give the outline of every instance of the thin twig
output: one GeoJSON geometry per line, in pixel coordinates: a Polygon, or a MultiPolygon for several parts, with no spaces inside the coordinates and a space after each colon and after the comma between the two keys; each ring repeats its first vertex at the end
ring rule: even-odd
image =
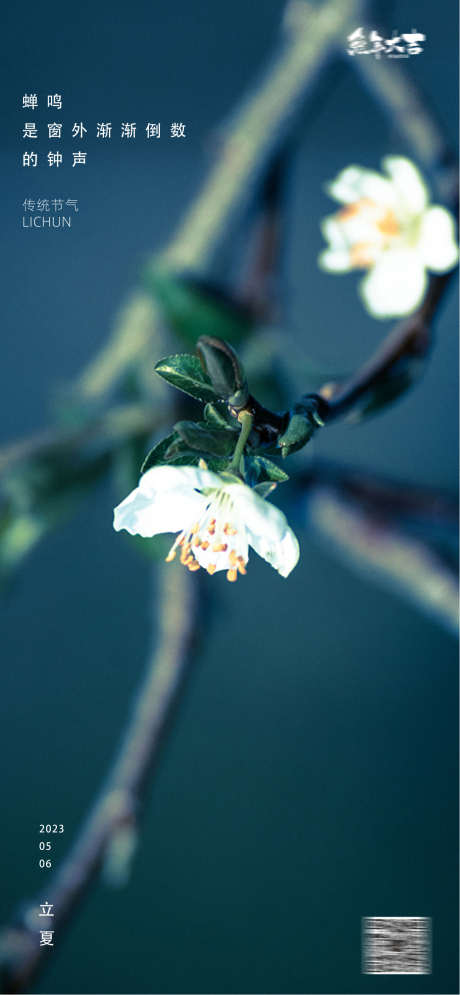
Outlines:
{"type": "Polygon", "coordinates": [[[306,497],[307,521],[314,531],[327,537],[327,550],[332,553],[343,552],[347,565],[351,565],[401,594],[439,622],[453,634],[458,634],[459,605],[458,574],[456,568],[420,537],[412,535],[386,517],[371,511],[369,506],[352,499],[337,488],[320,484],[311,488],[306,497]]]}
{"type": "MultiPolygon", "coordinates": [[[[153,257],[147,267],[155,268],[160,263],[177,270],[191,270],[195,273],[202,272],[223,233],[228,234],[229,226],[238,210],[242,211],[253,195],[268,163],[292,130],[296,112],[334,50],[335,44],[362,8],[364,0],[331,0],[319,6],[301,0],[288,6],[297,11],[294,25],[287,19],[267,69],[226,125],[219,130],[222,137],[217,156],[199,194],[163,252],[153,257]]],[[[81,373],[75,384],[75,393],[83,399],[92,400],[105,396],[128,370],[138,363],[141,355],[147,351],[159,324],[158,308],[147,293],[139,291],[124,307],[114,332],[100,352],[81,373]]]]}
{"type": "Polygon", "coordinates": [[[458,533],[458,500],[451,494],[434,488],[411,483],[377,474],[360,467],[354,467],[323,459],[315,459],[314,463],[296,474],[294,482],[297,491],[302,494],[314,487],[325,487],[341,493],[350,500],[359,502],[381,516],[392,520],[417,522],[456,538],[458,533]]]}
{"type": "Polygon", "coordinates": [[[45,891],[22,907],[15,924],[5,929],[0,937],[0,962],[3,968],[3,992],[14,993],[27,990],[49,951],[48,947],[40,947],[40,930],[53,928],[55,944],[59,943],[63,927],[80,902],[89,884],[106,860],[111,879],[122,880],[135,845],[138,822],[149,773],[157,759],[165,728],[185,679],[191,659],[191,649],[197,627],[197,584],[182,567],[164,565],[158,575],[160,590],[155,596],[158,631],[156,646],[149,659],[145,677],[137,694],[132,715],[112,770],[100,795],[68,854],[47,883],[45,891]],[[54,919],[40,918],[40,905],[45,899],[53,906],[54,919]]]}
{"type": "Polygon", "coordinates": [[[229,220],[238,205],[247,200],[259,179],[265,163],[282,144],[287,133],[292,129],[293,117],[334,48],[334,44],[364,5],[358,0],[328,0],[320,6],[302,1],[289,5],[297,11],[295,24],[291,24],[288,8],[281,42],[261,81],[233,117],[224,136],[218,160],[209,177],[201,194],[191,208],[165,255],[165,260],[177,268],[197,267],[207,263],[223,228],[228,231],[229,220]]]}
{"type": "Polygon", "coordinates": [[[63,455],[68,455],[81,450],[88,444],[95,442],[102,445],[106,443],[116,448],[124,441],[152,431],[167,419],[167,412],[159,418],[158,412],[146,404],[135,403],[115,406],[77,427],[57,426],[28,437],[14,441],[0,448],[0,474],[9,469],[14,465],[27,460],[46,459],[56,459],[63,455]]]}
{"type": "Polygon", "coordinates": [[[318,392],[326,401],[326,407],[322,413],[325,421],[345,416],[360,400],[392,374],[393,370],[403,362],[408,364],[414,361],[420,366],[422,361],[426,358],[431,344],[432,336],[431,324],[450,280],[453,272],[432,277],[428,290],[420,308],[411,316],[395,326],[373,356],[360,367],[357,372],[342,384],[328,384],[318,392]]]}
{"type": "Polygon", "coordinates": [[[249,256],[238,292],[238,300],[249,308],[258,321],[272,321],[276,310],[275,291],[275,281],[279,276],[281,247],[283,242],[285,215],[284,207],[286,180],[292,151],[292,142],[273,158],[261,187],[257,213],[253,231],[251,235],[249,256]]]}
{"type": "MultiPolygon", "coordinates": [[[[381,104],[392,124],[399,131],[401,138],[411,149],[412,153],[432,175],[437,193],[456,215],[458,210],[458,164],[455,152],[447,141],[438,122],[405,70],[393,60],[391,66],[387,60],[355,56],[348,58],[374,98],[381,104]]],[[[421,306],[409,319],[396,325],[377,352],[349,380],[333,389],[332,399],[328,407],[326,418],[335,418],[346,414],[358,399],[365,395],[403,359],[424,360],[429,350],[432,338],[431,325],[454,271],[446,274],[433,276],[421,306]]],[[[330,384],[326,394],[330,397],[330,384]]],[[[342,55],[346,51],[342,45],[342,55]]]]}
{"type": "MultiPolygon", "coordinates": [[[[447,287],[454,274],[454,270],[446,274],[432,276],[427,293],[420,307],[413,315],[394,326],[375,353],[344,381],[329,380],[314,394],[305,394],[300,402],[307,402],[311,398],[319,402],[319,412],[323,425],[350,414],[357,415],[374,392],[391,384],[392,378],[405,377],[402,389],[406,389],[421,373],[428,355],[432,339],[432,323],[447,287]]],[[[258,404],[257,399],[251,396],[249,402],[255,411],[254,428],[274,446],[286,430],[289,412],[275,412],[258,404]]]]}
{"type": "Polygon", "coordinates": [[[320,459],[295,475],[291,514],[306,523],[313,533],[327,537],[327,551],[333,555],[341,554],[345,561],[376,581],[397,592],[454,634],[458,634],[458,580],[457,557],[458,527],[458,501],[450,494],[428,487],[406,483],[363,470],[320,459]]]}
{"type": "MultiPolygon", "coordinates": [[[[353,66],[374,97],[382,106],[393,126],[397,128],[403,141],[410,146],[412,153],[432,175],[437,193],[456,215],[458,211],[458,163],[455,151],[447,141],[439,124],[403,67],[393,61],[391,65],[384,59],[371,59],[356,56],[351,59],[353,66]]],[[[426,358],[432,341],[431,325],[455,270],[445,274],[432,276],[426,295],[420,307],[411,317],[395,326],[376,353],[350,379],[336,387],[327,384],[326,393],[330,400],[326,413],[326,419],[340,417],[347,413],[359,399],[365,395],[385,377],[403,360],[422,360],[426,358]]]]}
{"type": "Polygon", "coordinates": [[[413,155],[432,176],[436,184],[436,194],[449,203],[453,201],[458,180],[456,154],[447,141],[426,96],[421,94],[405,69],[395,60],[368,58],[344,56],[353,63],[354,68],[374,99],[380,103],[392,126],[398,130],[402,141],[409,146],[413,155]]]}

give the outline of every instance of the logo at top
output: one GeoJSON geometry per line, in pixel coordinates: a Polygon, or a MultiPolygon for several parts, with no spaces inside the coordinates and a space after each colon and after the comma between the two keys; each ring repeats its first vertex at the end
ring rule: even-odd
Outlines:
{"type": "Polygon", "coordinates": [[[348,36],[348,54],[353,56],[360,55],[373,55],[379,59],[382,55],[389,58],[408,58],[413,55],[418,55],[424,51],[421,43],[426,42],[426,36],[413,27],[410,32],[398,34],[394,30],[392,38],[384,38],[376,29],[368,30],[360,26],[348,36]]]}

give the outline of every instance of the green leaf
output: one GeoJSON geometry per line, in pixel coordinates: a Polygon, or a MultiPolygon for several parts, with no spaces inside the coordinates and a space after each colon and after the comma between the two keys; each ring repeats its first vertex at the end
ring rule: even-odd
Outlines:
{"type": "Polygon", "coordinates": [[[248,400],[249,392],[243,368],[234,350],[228,343],[213,336],[205,336],[201,335],[197,343],[197,351],[202,360],[217,395],[233,406],[242,408],[248,400]]]}
{"type": "Polygon", "coordinates": [[[250,459],[251,464],[256,473],[258,484],[267,481],[278,483],[276,482],[283,482],[289,479],[289,476],[276,464],[267,458],[260,456],[252,456],[250,459]]]}
{"type": "MultiPolygon", "coordinates": [[[[168,465],[177,466],[197,465],[200,459],[204,455],[204,450],[194,449],[175,431],[155,445],[144,461],[141,468],[141,475],[154,466],[168,465]]],[[[227,465],[227,461],[223,460],[223,468],[227,465]]]]}
{"type": "Polygon", "coordinates": [[[268,497],[273,491],[277,486],[276,482],[265,481],[255,485],[253,489],[257,493],[264,499],[268,497]]]}
{"type": "Polygon", "coordinates": [[[199,336],[203,334],[215,335],[236,344],[247,337],[253,326],[253,319],[246,309],[231,299],[221,290],[193,276],[176,272],[170,269],[163,263],[157,262],[146,271],[146,282],[160,307],[167,322],[190,345],[194,346],[199,336]]]}
{"type": "Polygon", "coordinates": [[[168,465],[179,466],[193,466],[198,464],[201,455],[199,451],[192,450],[179,436],[175,435],[175,440],[168,449],[165,455],[165,460],[168,465]]]}
{"type": "Polygon", "coordinates": [[[216,400],[216,394],[209,379],[202,369],[199,358],[189,354],[179,354],[167,357],[159,361],[154,367],[155,372],[178,389],[203,402],[216,400]]]}
{"type": "Polygon", "coordinates": [[[208,469],[214,472],[218,473],[225,472],[228,468],[228,459],[217,456],[205,454],[204,459],[206,463],[208,469]]]}
{"type": "Polygon", "coordinates": [[[227,470],[228,466],[228,459],[201,451],[191,449],[180,439],[168,453],[168,465],[179,466],[197,466],[201,460],[205,462],[207,468],[213,472],[220,473],[227,470]]]}
{"type": "Polygon", "coordinates": [[[141,467],[140,474],[143,475],[148,470],[155,466],[164,464],[169,461],[164,457],[168,449],[177,437],[175,433],[172,433],[158,443],[150,450],[141,467]]]}
{"type": "Polygon", "coordinates": [[[228,459],[215,454],[211,454],[202,449],[193,449],[178,433],[174,432],[168,437],[157,445],[152,452],[157,457],[157,461],[152,465],[194,466],[198,465],[200,459],[204,459],[209,469],[211,469],[216,472],[220,472],[227,469],[228,463],[228,459]]]}
{"type": "Polygon", "coordinates": [[[260,470],[261,478],[263,473],[268,481],[283,482],[289,479],[289,475],[276,464],[267,458],[260,456],[256,456],[255,461],[260,470]]]}
{"type": "Polygon", "coordinates": [[[191,448],[205,453],[209,453],[219,456],[231,456],[236,445],[238,434],[226,426],[224,428],[211,426],[205,422],[198,423],[184,420],[179,422],[174,426],[175,430],[179,435],[191,448]]]}
{"type": "MultiPolygon", "coordinates": [[[[205,421],[209,424],[218,427],[226,428],[230,427],[230,417],[227,412],[227,407],[217,402],[214,404],[210,403],[206,404],[203,412],[205,421]]],[[[231,422],[232,426],[235,426],[235,421],[232,417],[231,422]]]]}

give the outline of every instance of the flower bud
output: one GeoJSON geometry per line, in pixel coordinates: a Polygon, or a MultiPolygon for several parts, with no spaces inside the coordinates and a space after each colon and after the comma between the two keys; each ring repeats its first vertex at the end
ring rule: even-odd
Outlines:
{"type": "Polygon", "coordinates": [[[288,425],[283,435],[279,437],[278,444],[282,450],[283,459],[290,453],[298,450],[308,443],[314,433],[324,422],[320,414],[320,409],[322,405],[321,399],[316,395],[307,395],[303,400],[295,405],[291,410],[288,425]]]}
{"type": "Polygon", "coordinates": [[[248,400],[249,392],[244,371],[236,354],[230,345],[225,341],[209,336],[200,336],[197,345],[197,353],[217,395],[234,407],[243,408],[248,400]]]}

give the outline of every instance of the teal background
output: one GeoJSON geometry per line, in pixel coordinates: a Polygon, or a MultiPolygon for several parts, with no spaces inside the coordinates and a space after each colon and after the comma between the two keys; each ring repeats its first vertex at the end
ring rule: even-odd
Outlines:
{"type": "MultiPolygon", "coordinates": [[[[415,609],[344,568],[324,540],[302,533],[302,560],[287,583],[254,556],[245,582],[229,586],[219,576],[206,584],[213,595],[202,654],[195,665],[157,772],[129,885],[117,892],[98,883],[49,957],[49,968],[33,991],[48,993],[458,992],[458,714],[456,641],[415,609]],[[433,975],[429,977],[363,977],[360,973],[360,920],[363,915],[424,915],[433,917],[433,975]]],[[[146,256],[165,242],[197,188],[210,156],[209,136],[253,79],[275,39],[282,4],[271,0],[252,10],[240,0],[231,5],[160,3],[124,7],[106,3],[64,9],[56,4],[23,4],[20,12],[8,11],[4,99],[5,182],[1,391],[3,441],[35,430],[48,421],[49,400],[57,386],[71,380],[106,337],[113,316],[135,283],[146,256]],[[63,92],[62,121],[186,121],[186,142],[153,141],[97,143],[88,138],[88,164],[82,169],[21,169],[24,92],[63,92]],[[72,231],[25,231],[20,228],[24,197],[78,197],[81,209],[72,231]]],[[[56,841],[56,857],[64,853],[105,776],[143,668],[154,599],[148,565],[111,526],[112,508],[120,496],[109,484],[81,506],[72,520],[37,548],[3,599],[1,724],[3,827],[1,918],[7,922],[18,902],[40,889],[46,899],[46,873],[37,870],[39,822],[64,822],[67,832],[56,841]]],[[[316,271],[320,218],[333,209],[321,187],[344,165],[353,161],[378,168],[381,155],[409,151],[346,65],[298,125],[299,148],[293,165],[284,289],[286,321],[301,347],[332,369],[349,369],[369,355],[388,327],[367,318],[357,301],[355,277],[333,278],[316,271]]],[[[453,490],[457,481],[457,317],[455,293],[450,292],[437,321],[437,343],[428,373],[419,386],[390,411],[360,427],[334,425],[315,442],[315,452],[417,483],[453,490]]],[[[452,138],[456,128],[457,47],[453,5],[401,2],[386,10],[389,29],[420,29],[428,36],[425,52],[409,65],[452,138]]],[[[49,120],[43,105],[37,123],[49,120]]]]}

